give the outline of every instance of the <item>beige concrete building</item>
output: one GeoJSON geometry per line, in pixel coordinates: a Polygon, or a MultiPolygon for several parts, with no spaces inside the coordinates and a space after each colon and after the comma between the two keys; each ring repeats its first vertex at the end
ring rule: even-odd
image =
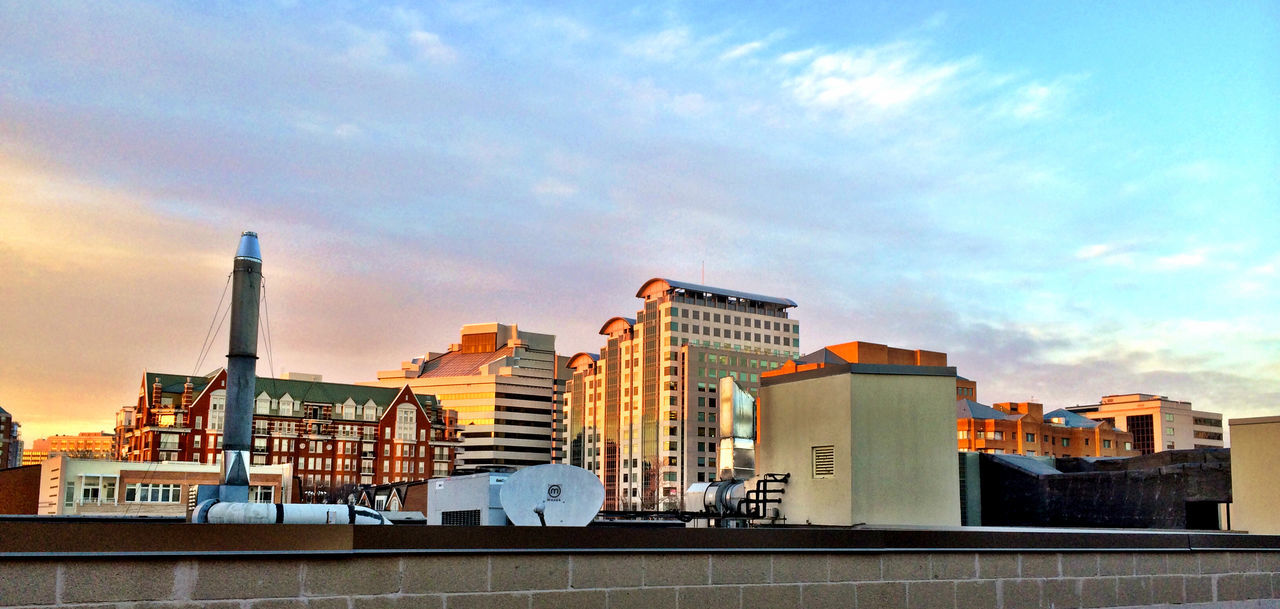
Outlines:
{"type": "MultiPolygon", "coordinates": [[[[38,515],[185,516],[194,505],[197,486],[204,484],[218,484],[221,480],[219,465],[183,462],[144,463],[71,458],[55,455],[41,464],[38,505],[38,515]]],[[[294,470],[291,464],[250,466],[250,502],[285,503],[290,500],[294,470]]]]}
{"type": "Polygon", "coordinates": [[[407,384],[415,393],[435,395],[440,408],[456,413],[461,443],[456,468],[495,466],[523,467],[551,462],[553,419],[557,403],[562,398],[556,374],[564,369],[556,355],[554,335],[520,331],[517,326],[498,323],[481,323],[462,326],[460,343],[451,344],[446,352],[432,352],[402,363],[400,369],[379,371],[378,381],[364,384],[400,387],[407,384]]]}
{"type": "Polygon", "coordinates": [[[1098,404],[1069,407],[1066,409],[1094,420],[1106,421],[1119,430],[1133,434],[1133,448],[1143,455],[1165,450],[1200,448],[1220,448],[1225,446],[1221,413],[1193,410],[1190,402],[1173,400],[1165,396],[1137,393],[1104,396],[1098,404]]]}
{"type": "Polygon", "coordinates": [[[1267,417],[1233,419],[1229,420],[1232,441],[1231,452],[1231,469],[1232,503],[1230,507],[1230,525],[1233,530],[1240,530],[1255,534],[1280,535],[1280,485],[1276,484],[1276,468],[1280,461],[1280,416],[1267,417]]]}
{"type": "Polygon", "coordinates": [[[850,343],[821,350],[761,379],[757,453],[757,473],[791,474],[779,509],[787,524],[851,525],[855,524],[960,526],[959,484],[955,445],[956,374],[942,353],[895,349],[867,343],[850,343]],[[893,363],[895,351],[914,363],[893,363]],[[879,358],[875,348],[887,349],[889,358],[879,358]],[[860,348],[841,350],[851,344],[860,348]]]}
{"type": "Polygon", "coordinates": [[[685,487],[696,482],[717,479],[717,387],[720,378],[729,376],[754,395],[758,391],[760,375],[799,355],[799,323],[790,316],[792,300],[657,278],[645,282],[635,295],[644,302],[634,318],[615,317],[605,322],[600,331],[607,341],[600,354],[579,353],[568,361],[573,374],[566,388],[565,462],[592,470],[601,478],[606,490],[605,509],[670,509],[680,507],[685,487]]]}
{"type": "Polygon", "coordinates": [[[62,455],[79,459],[101,459],[108,460],[113,458],[115,438],[114,434],[105,432],[82,432],[76,435],[56,435],[34,440],[31,451],[44,457],[32,463],[40,463],[49,456],[62,455]]]}

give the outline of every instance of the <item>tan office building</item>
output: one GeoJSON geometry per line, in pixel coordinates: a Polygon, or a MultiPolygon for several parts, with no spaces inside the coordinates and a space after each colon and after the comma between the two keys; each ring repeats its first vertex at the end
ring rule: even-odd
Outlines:
{"type": "Polygon", "coordinates": [[[568,363],[573,375],[566,386],[564,462],[589,469],[598,475],[606,487],[605,509],[668,509],[680,507],[684,489],[694,482],[714,480],[717,473],[717,389],[719,378],[729,376],[754,394],[759,388],[759,375],[799,355],[799,324],[788,312],[797,304],[792,300],[657,278],[645,282],[635,295],[644,302],[634,318],[615,317],[605,322],[600,331],[607,341],[600,354],[577,353],[568,363]]]}
{"type": "Polygon", "coordinates": [[[1104,396],[1098,404],[1069,407],[1066,409],[1094,420],[1106,421],[1115,428],[1133,434],[1133,448],[1143,455],[1166,450],[1201,448],[1220,448],[1225,446],[1221,413],[1193,410],[1190,402],[1173,400],[1165,396],[1137,393],[1104,396]]]}
{"type": "Polygon", "coordinates": [[[554,335],[520,331],[517,326],[497,323],[463,325],[459,343],[451,344],[446,352],[434,352],[403,362],[400,369],[380,371],[375,385],[398,386],[408,385],[415,393],[435,395],[440,408],[456,413],[461,445],[456,468],[496,466],[523,467],[551,462],[553,417],[558,396],[557,371],[564,370],[555,353],[554,335]]]}
{"type": "Polygon", "coordinates": [[[786,524],[960,526],[959,481],[955,449],[956,369],[947,365],[946,354],[854,342],[825,348],[764,376],[761,387],[756,462],[757,474],[791,474],[778,509],[786,524]]]}
{"type": "Polygon", "coordinates": [[[1232,500],[1230,516],[1231,529],[1257,534],[1280,535],[1280,485],[1275,484],[1275,470],[1280,461],[1280,416],[1232,419],[1229,422],[1232,437],[1231,458],[1231,490],[1232,500]]]}

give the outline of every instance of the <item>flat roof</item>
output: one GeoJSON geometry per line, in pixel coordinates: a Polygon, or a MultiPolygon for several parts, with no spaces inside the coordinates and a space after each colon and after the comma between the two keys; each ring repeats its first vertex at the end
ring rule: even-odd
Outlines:
{"type": "Polygon", "coordinates": [[[931,376],[954,377],[956,372],[956,367],[923,366],[879,364],[827,364],[819,368],[763,377],[760,381],[762,387],[844,374],[890,375],[909,376],[931,376]]]}
{"type": "Polygon", "coordinates": [[[682,289],[688,292],[696,292],[707,293],[779,305],[783,307],[794,307],[798,306],[796,302],[789,299],[715,287],[662,278],[652,278],[644,283],[637,292],[636,297],[643,297],[649,287],[657,282],[665,283],[668,289],[682,289]]]}
{"type": "Polygon", "coordinates": [[[1280,416],[1266,416],[1264,417],[1238,418],[1233,418],[1228,420],[1228,424],[1232,426],[1237,425],[1267,424],[1276,423],[1280,423],[1280,416]]]}

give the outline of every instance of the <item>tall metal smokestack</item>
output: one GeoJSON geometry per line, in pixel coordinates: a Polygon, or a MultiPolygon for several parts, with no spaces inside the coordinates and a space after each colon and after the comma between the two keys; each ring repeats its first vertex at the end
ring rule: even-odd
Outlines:
{"type": "Polygon", "coordinates": [[[197,490],[197,507],[190,515],[191,522],[198,523],[371,524],[391,524],[382,515],[372,509],[350,505],[277,504],[249,503],[249,456],[251,452],[253,408],[255,394],[258,324],[262,260],[256,233],[245,231],[242,235],[234,261],[232,284],[231,321],[227,369],[227,388],[223,443],[222,483],[218,485],[200,485],[197,490]]]}
{"type": "Polygon", "coordinates": [[[227,394],[223,441],[222,484],[219,494],[221,501],[247,501],[249,480],[248,469],[252,438],[251,433],[255,387],[262,262],[257,233],[244,231],[234,259],[232,286],[231,317],[229,348],[227,359],[227,394]]]}

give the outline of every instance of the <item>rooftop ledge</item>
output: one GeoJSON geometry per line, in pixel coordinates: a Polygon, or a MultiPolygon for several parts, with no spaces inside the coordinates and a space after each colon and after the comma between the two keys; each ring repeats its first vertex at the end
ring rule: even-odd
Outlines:
{"type": "Polygon", "coordinates": [[[1019,552],[1196,551],[1280,551],[1280,536],[1214,532],[1119,529],[1049,529],[973,527],[938,528],[794,527],[743,529],[591,527],[580,528],[299,525],[201,525],[169,521],[146,522],[78,521],[62,518],[31,518],[0,521],[0,558],[63,558],[68,557],[294,555],[562,553],[751,553],[1019,552]]]}

